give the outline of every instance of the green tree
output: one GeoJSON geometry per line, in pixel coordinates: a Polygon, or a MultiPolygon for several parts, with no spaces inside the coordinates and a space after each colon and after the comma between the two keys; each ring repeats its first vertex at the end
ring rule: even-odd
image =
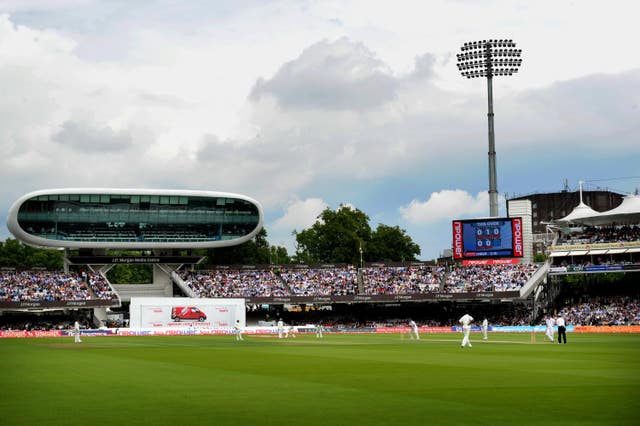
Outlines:
{"type": "Polygon", "coordinates": [[[364,256],[367,261],[401,261],[416,260],[416,256],[420,254],[420,248],[406,233],[406,231],[397,226],[392,227],[383,224],[379,224],[376,230],[372,233],[370,242],[367,244],[364,256]]]}
{"type": "Polygon", "coordinates": [[[285,247],[279,246],[269,246],[270,256],[270,262],[268,263],[275,264],[287,264],[292,262],[289,256],[285,247]]]}
{"type": "Polygon", "coordinates": [[[107,277],[110,282],[114,284],[151,284],[153,281],[153,265],[137,265],[117,264],[107,272],[107,277]]]}
{"type": "Polygon", "coordinates": [[[63,265],[63,251],[54,249],[41,249],[25,245],[18,240],[9,238],[4,243],[0,243],[0,266],[11,267],[21,267],[25,268],[34,267],[44,267],[52,269],[61,269],[63,265]]]}
{"type": "Polygon", "coordinates": [[[294,231],[297,245],[296,260],[309,263],[324,262],[344,262],[358,265],[360,257],[360,251],[371,238],[371,229],[368,223],[369,219],[367,215],[358,209],[342,205],[336,210],[325,209],[318,217],[315,223],[310,228],[300,232],[294,231]]]}

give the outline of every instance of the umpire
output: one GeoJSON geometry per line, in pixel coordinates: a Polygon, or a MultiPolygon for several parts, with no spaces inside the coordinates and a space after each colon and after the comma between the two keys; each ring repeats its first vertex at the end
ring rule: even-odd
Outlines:
{"type": "Polygon", "coordinates": [[[556,325],[558,326],[558,344],[562,343],[566,344],[566,332],[565,321],[563,317],[559,315],[556,321],[556,325]]]}

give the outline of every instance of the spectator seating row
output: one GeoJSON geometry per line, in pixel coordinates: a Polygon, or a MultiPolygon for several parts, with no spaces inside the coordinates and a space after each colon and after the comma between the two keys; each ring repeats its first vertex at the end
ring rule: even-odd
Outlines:
{"type": "Polygon", "coordinates": [[[455,266],[447,275],[445,279],[444,292],[449,293],[473,292],[496,291],[494,292],[509,291],[517,291],[528,281],[538,268],[535,264],[509,264],[505,265],[455,266]]]}
{"type": "Polygon", "coordinates": [[[444,267],[430,268],[421,266],[417,267],[395,267],[373,268],[363,268],[362,275],[364,290],[365,294],[373,295],[384,294],[405,294],[432,293],[440,291],[441,284],[445,271],[444,267]]]}
{"type": "Polygon", "coordinates": [[[97,300],[110,300],[117,299],[117,294],[113,291],[105,278],[98,274],[84,274],[43,271],[34,271],[8,272],[2,271],[0,275],[0,301],[15,302],[41,302],[60,301],[97,300]]]}
{"type": "Polygon", "coordinates": [[[272,271],[268,270],[261,271],[259,270],[245,271],[235,270],[218,270],[216,271],[202,271],[188,272],[181,277],[190,289],[195,293],[197,297],[210,298],[231,297],[274,297],[288,295],[289,291],[281,280],[272,271]]]}
{"type": "Polygon", "coordinates": [[[352,295],[358,293],[358,286],[357,269],[350,266],[345,268],[309,269],[285,269],[280,272],[280,275],[291,291],[291,295],[302,296],[329,296],[352,295]]]}
{"type": "Polygon", "coordinates": [[[474,266],[457,266],[447,273],[444,267],[409,266],[405,267],[368,267],[362,269],[362,280],[360,288],[357,269],[351,266],[340,268],[284,268],[277,272],[269,270],[223,270],[183,272],[181,277],[198,297],[263,297],[286,296],[337,296],[361,294],[371,295],[435,293],[439,292],[452,293],[494,291],[494,292],[519,290],[537,270],[537,266],[530,264],[474,266]]]}
{"type": "Polygon", "coordinates": [[[623,226],[608,226],[588,227],[582,228],[578,231],[576,231],[562,235],[560,245],[565,244],[594,244],[601,243],[624,242],[640,241],[640,226],[636,225],[625,225],[623,226]]]}
{"type": "Polygon", "coordinates": [[[560,310],[560,314],[564,317],[567,324],[574,325],[640,325],[640,300],[627,296],[614,296],[612,297],[601,297],[567,306],[560,310]]]}

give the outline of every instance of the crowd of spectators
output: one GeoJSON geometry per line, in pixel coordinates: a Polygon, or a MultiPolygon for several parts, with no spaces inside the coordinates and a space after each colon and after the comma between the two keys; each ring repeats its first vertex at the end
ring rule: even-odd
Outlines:
{"type": "Polygon", "coordinates": [[[107,281],[100,274],[80,274],[73,272],[68,273],[47,271],[1,271],[0,276],[0,301],[11,302],[47,302],[70,301],[101,299],[117,299],[117,295],[112,291],[107,281]]]}
{"type": "Polygon", "coordinates": [[[599,325],[640,325],[640,300],[629,296],[611,296],[609,297],[598,297],[588,301],[585,301],[562,308],[559,313],[564,317],[567,324],[574,325],[586,325],[590,326],[599,325]]]}
{"type": "Polygon", "coordinates": [[[436,267],[434,268],[422,266],[414,267],[379,267],[363,268],[362,272],[363,286],[365,294],[371,295],[386,294],[406,294],[429,293],[438,292],[440,288],[445,272],[443,267],[436,267]]]}
{"type": "Polygon", "coordinates": [[[563,238],[563,244],[590,244],[603,243],[640,241],[640,226],[636,225],[626,225],[622,226],[612,226],[586,227],[579,231],[568,234],[563,238]]]}
{"type": "Polygon", "coordinates": [[[533,264],[456,266],[447,272],[444,267],[418,266],[392,266],[366,267],[361,270],[362,287],[359,286],[358,269],[352,266],[328,268],[283,268],[276,272],[269,270],[223,270],[182,272],[182,278],[197,297],[268,297],[291,296],[338,296],[362,294],[371,295],[386,295],[432,293],[440,292],[449,293],[495,291],[517,291],[530,279],[538,267],[533,264]]]}
{"type": "Polygon", "coordinates": [[[196,297],[210,298],[231,297],[275,297],[288,295],[289,292],[286,286],[278,276],[272,270],[214,270],[212,271],[202,271],[186,272],[181,275],[187,286],[195,293],[196,297]]]}
{"type": "Polygon", "coordinates": [[[104,276],[100,274],[94,273],[92,274],[83,274],[83,278],[87,281],[91,290],[97,299],[106,300],[117,300],[118,296],[113,290],[104,276]]]}
{"type": "Polygon", "coordinates": [[[529,326],[532,321],[532,307],[530,303],[486,304],[473,303],[469,304],[433,303],[414,303],[410,304],[373,304],[351,305],[348,309],[293,311],[283,312],[285,324],[294,324],[298,325],[322,323],[325,327],[342,328],[361,328],[372,327],[381,328],[408,327],[409,321],[413,320],[421,327],[446,327],[459,326],[458,319],[468,312],[474,319],[474,325],[479,325],[485,317],[492,326],[529,326]]]}
{"type": "Polygon", "coordinates": [[[497,292],[506,291],[517,291],[528,281],[538,268],[536,264],[509,264],[466,266],[456,266],[446,275],[444,287],[444,293],[474,292],[493,291],[497,292]]]}
{"type": "Polygon", "coordinates": [[[281,270],[280,275],[289,287],[292,295],[301,296],[331,296],[352,295],[358,293],[358,281],[357,268],[350,266],[344,268],[308,269],[285,269],[281,270]]]}
{"type": "Polygon", "coordinates": [[[0,316],[0,331],[46,331],[65,330],[69,331],[73,329],[74,322],[78,321],[82,329],[89,329],[93,328],[91,321],[86,317],[71,315],[58,314],[50,315],[36,315],[25,313],[20,314],[4,315],[0,316]]]}

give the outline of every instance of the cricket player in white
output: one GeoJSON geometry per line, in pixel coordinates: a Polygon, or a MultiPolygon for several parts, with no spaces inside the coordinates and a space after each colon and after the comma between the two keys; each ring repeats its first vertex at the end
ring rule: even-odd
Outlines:
{"type": "Polygon", "coordinates": [[[546,330],[545,334],[551,343],[554,343],[554,332],[555,320],[550,316],[548,316],[545,320],[546,326],[546,330]]]}
{"type": "Polygon", "coordinates": [[[286,328],[285,330],[285,338],[289,338],[290,337],[295,338],[295,328],[291,325],[286,328]]]}
{"type": "Polygon", "coordinates": [[[464,348],[465,346],[472,347],[471,342],[470,344],[469,336],[471,329],[471,325],[470,325],[474,318],[469,315],[470,314],[465,314],[459,319],[459,323],[463,324],[462,325],[463,333],[464,335],[461,346],[464,348]]]}
{"type": "Polygon", "coordinates": [[[410,338],[412,341],[415,337],[416,340],[420,340],[420,339],[418,331],[418,327],[414,320],[410,320],[409,324],[411,328],[411,330],[409,333],[410,338]]]}
{"type": "Polygon", "coordinates": [[[487,318],[484,318],[482,322],[482,328],[483,340],[487,340],[488,338],[487,331],[488,333],[488,322],[487,318]]]}
{"type": "Polygon", "coordinates": [[[281,339],[283,338],[284,324],[282,320],[283,319],[279,319],[277,323],[277,326],[278,338],[281,339]]]}
{"type": "Polygon", "coordinates": [[[316,338],[322,339],[323,338],[323,334],[324,328],[322,324],[323,323],[318,323],[315,330],[316,334],[316,338]]]}
{"type": "Polygon", "coordinates": [[[73,330],[74,338],[74,342],[76,343],[80,343],[82,342],[80,338],[81,331],[80,330],[80,325],[78,321],[75,321],[73,330]]]}
{"type": "Polygon", "coordinates": [[[243,341],[242,333],[243,331],[239,320],[237,320],[234,328],[236,337],[236,341],[243,341]]]}

